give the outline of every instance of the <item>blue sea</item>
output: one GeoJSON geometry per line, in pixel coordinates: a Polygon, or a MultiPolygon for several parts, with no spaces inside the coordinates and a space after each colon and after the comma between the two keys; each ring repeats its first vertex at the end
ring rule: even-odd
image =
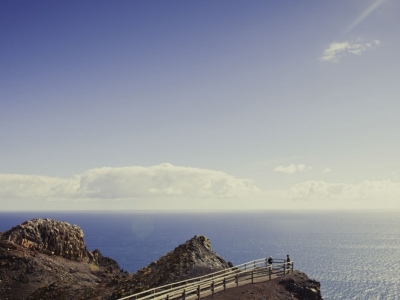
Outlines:
{"type": "Polygon", "coordinates": [[[79,226],[83,229],[88,250],[99,249],[103,254],[116,260],[125,271],[134,272],[154,261],[195,235],[206,235],[211,241],[213,249],[226,260],[238,264],[265,257],[283,258],[289,253],[295,264],[295,268],[304,272],[310,277],[321,282],[322,295],[324,299],[400,299],[400,212],[376,211],[295,212],[281,211],[266,211],[262,212],[191,213],[115,212],[0,212],[0,231],[4,231],[27,220],[35,218],[51,218],[68,222],[79,226]]]}

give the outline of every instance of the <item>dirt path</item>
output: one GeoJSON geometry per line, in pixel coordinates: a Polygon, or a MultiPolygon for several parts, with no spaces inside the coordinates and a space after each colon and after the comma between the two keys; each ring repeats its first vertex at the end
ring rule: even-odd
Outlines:
{"type": "Polygon", "coordinates": [[[323,298],[318,298],[319,286],[317,291],[317,287],[313,287],[310,283],[314,282],[308,278],[305,274],[298,271],[296,271],[292,274],[266,281],[252,284],[251,283],[238,287],[227,289],[226,292],[221,291],[213,295],[215,297],[209,296],[201,299],[216,300],[251,300],[255,299],[260,300],[276,300],[309,299],[321,299],[323,298]],[[300,287],[301,293],[292,289],[291,287],[300,287]],[[318,292],[313,295],[312,289],[314,289],[318,292]]]}

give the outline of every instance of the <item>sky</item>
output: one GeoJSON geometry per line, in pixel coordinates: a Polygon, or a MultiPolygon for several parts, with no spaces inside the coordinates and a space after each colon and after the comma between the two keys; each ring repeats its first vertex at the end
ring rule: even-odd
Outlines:
{"type": "Polygon", "coordinates": [[[54,1],[2,0],[0,4],[0,210],[190,210],[349,209],[400,209],[400,34],[400,2],[395,0],[273,1],[204,0],[200,1],[155,0],[119,1],[54,1]]]}

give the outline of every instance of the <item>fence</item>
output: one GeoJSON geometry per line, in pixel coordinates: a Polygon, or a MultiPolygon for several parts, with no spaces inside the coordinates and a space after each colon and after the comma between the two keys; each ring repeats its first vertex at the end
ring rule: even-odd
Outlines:
{"type": "Polygon", "coordinates": [[[291,271],[293,274],[294,262],[288,263],[283,259],[275,259],[272,265],[267,264],[266,259],[259,259],[250,262],[195,278],[173,283],[148,290],[118,299],[119,300],[146,300],[150,299],[159,300],[175,300],[198,299],[210,295],[214,295],[215,292],[225,290],[230,287],[242,285],[246,283],[254,283],[258,278],[265,277],[267,281],[278,276],[282,276],[291,271]]]}

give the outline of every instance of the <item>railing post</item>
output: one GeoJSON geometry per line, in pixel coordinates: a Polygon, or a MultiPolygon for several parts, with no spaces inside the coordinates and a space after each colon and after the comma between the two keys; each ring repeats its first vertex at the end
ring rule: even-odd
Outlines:
{"type": "Polygon", "coordinates": [[[186,290],[184,289],[182,294],[183,300],[186,300],[186,290]]]}
{"type": "Polygon", "coordinates": [[[236,285],[237,288],[239,285],[239,278],[237,274],[235,277],[236,285]]]}
{"type": "Polygon", "coordinates": [[[224,289],[224,293],[226,290],[226,277],[224,277],[223,283],[224,289]]]}
{"type": "Polygon", "coordinates": [[[201,288],[199,284],[198,286],[197,293],[198,296],[198,300],[200,300],[201,296],[200,293],[201,295],[201,288]]]}
{"type": "Polygon", "coordinates": [[[251,283],[254,283],[254,272],[252,269],[251,276],[251,283]]]}
{"type": "Polygon", "coordinates": [[[169,300],[169,293],[166,298],[166,300],[169,300]]]}
{"type": "Polygon", "coordinates": [[[269,269],[269,280],[271,280],[272,270],[272,265],[270,265],[268,271],[269,269]]]}
{"type": "Polygon", "coordinates": [[[284,277],[286,275],[286,271],[287,265],[288,264],[284,263],[284,277]]]}
{"type": "Polygon", "coordinates": [[[244,270],[246,270],[246,264],[244,264],[244,270]]]}
{"type": "Polygon", "coordinates": [[[212,293],[212,297],[214,297],[214,281],[212,281],[211,287],[212,293]]]}
{"type": "Polygon", "coordinates": [[[256,261],[254,261],[254,268],[256,268],[256,261]]]}
{"type": "Polygon", "coordinates": [[[294,263],[293,260],[291,265],[292,271],[292,275],[294,271],[294,263]]]}

